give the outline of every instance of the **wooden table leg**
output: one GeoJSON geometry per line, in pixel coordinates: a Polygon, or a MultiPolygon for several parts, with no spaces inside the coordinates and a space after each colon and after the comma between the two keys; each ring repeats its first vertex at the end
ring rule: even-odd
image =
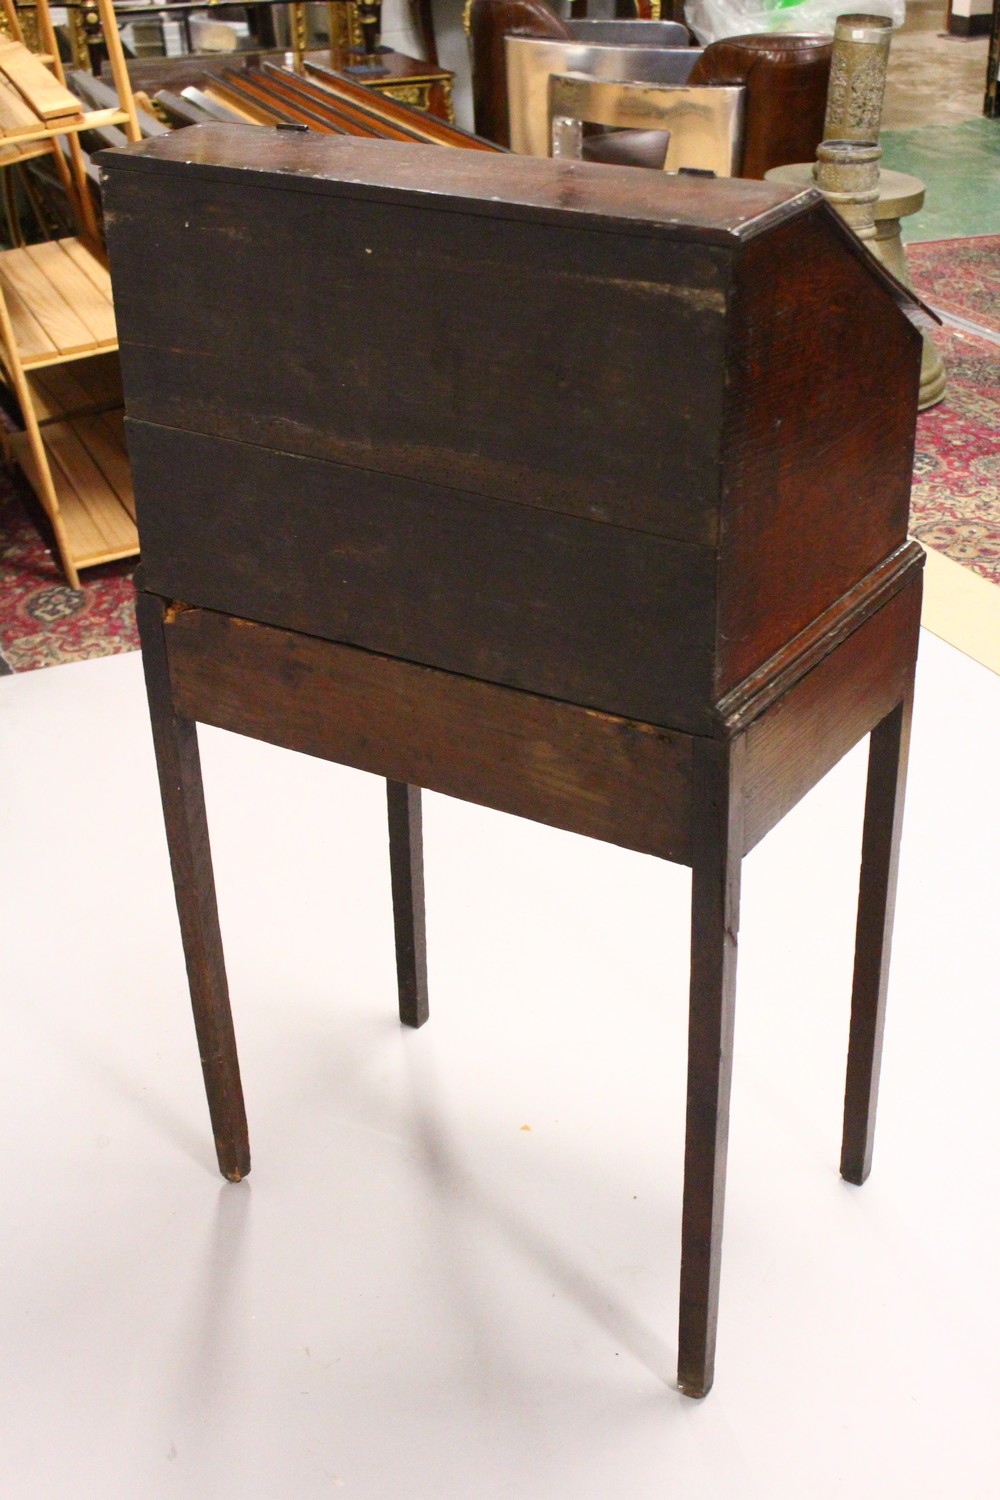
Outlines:
{"type": "Polygon", "coordinates": [[[390,859],[400,1021],[407,1026],[418,1027],[428,1019],[428,1002],[421,796],[421,788],[387,780],[390,859]]]}
{"type": "Polygon", "coordinates": [[[702,740],[696,742],[693,830],[691,960],[686,1136],[683,1202],[678,1383],[685,1395],[705,1396],[713,1382],[728,1134],[743,828],[742,774],[746,741],[742,736],[730,743],[702,740]]]}
{"type": "Polygon", "coordinates": [[[860,1185],[867,1178],[871,1167],[884,1022],[912,705],[912,687],[908,697],[878,724],[871,733],[864,826],[841,1164],[844,1179],[860,1185]]]}
{"type": "Polygon", "coordinates": [[[197,1036],[220,1170],[226,1178],[237,1182],[251,1170],[247,1126],[219,924],[195,722],[174,713],[163,627],[164,607],[161,598],[138,591],[136,606],[165,824],[197,1036]]]}

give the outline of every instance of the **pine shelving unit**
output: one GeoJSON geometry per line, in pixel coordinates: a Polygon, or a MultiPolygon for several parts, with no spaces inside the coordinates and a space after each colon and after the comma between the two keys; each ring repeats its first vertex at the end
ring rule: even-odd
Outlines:
{"type": "Polygon", "coordinates": [[[79,133],[102,126],[121,125],[130,140],[140,140],[140,129],[111,0],[95,0],[120,107],[88,110],[66,87],[47,0],[37,0],[38,30],[45,54],[32,54],[25,45],[13,0],[1,0],[12,39],[0,38],[0,169],[49,151],[72,204],[78,235],[0,251],[0,366],[20,405],[25,430],[9,437],[8,451],[25,472],[52,525],[60,558],[70,587],[79,588],[79,570],[138,553],[133,496],[123,432],[120,383],[117,372],[117,337],[109,276],[85,172],[79,133]]]}

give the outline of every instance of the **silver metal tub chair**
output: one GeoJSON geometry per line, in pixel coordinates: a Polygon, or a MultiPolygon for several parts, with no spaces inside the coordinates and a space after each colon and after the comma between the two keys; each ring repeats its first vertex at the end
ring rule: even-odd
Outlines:
{"type": "Polygon", "coordinates": [[[574,34],[572,42],[507,35],[505,42],[511,149],[519,154],[550,156],[549,77],[554,74],[583,74],[602,81],[652,83],[669,89],[669,97],[661,92],[662,128],[670,132],[664,169],[696,168],[732,176],[739,158],[743,111],[743,88],[686,87],[686,81],[703,49],[677,44],[688,33],[676,23],[613,21],[579,21],[567,23],[574,34]]]}

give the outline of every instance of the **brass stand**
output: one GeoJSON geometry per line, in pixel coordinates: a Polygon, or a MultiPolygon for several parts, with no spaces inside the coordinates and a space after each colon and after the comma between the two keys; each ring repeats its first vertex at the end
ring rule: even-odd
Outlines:
{"type": "MultiPolygon", "coordinates": [[[[901,235],[901,220],[919,211],[924,206],[925,184],[915,176],[882,168],[879,175],[878,196],[872,207],[875,233],[866,246],[896,278],[909,288],[912,284],[901,235]]],[[[923,331],[924,344],[921,368],[919,407],[923,411],[941,401],[946,391],[946,373],[942,359],[928,333],[923,331]]],[[[783,183],[800,188],[815,185],[815,163],[797,163],[770,169],[765,175],[766,180],[783,183]]]]}

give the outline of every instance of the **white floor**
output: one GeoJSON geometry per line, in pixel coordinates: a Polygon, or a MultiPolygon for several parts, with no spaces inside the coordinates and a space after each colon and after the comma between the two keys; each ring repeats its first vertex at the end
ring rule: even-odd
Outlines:
{"type": "Polygon", "coordinates": [[[395,1022],[387,858],[380,782],[208,730],[202,737],[219,888],[255,1156],[252,1178],[234,1187],[216,1175],[187,1000],[136,655],[38,672],[0,682],[0,914],[3,918],[0,1071],[0,1493],[8,1500],[311,1500],[342,1493],[364,1500],[649,1500],[696,1495],[718,1500],[997,1500],[998,1463],[998,964],[1000,678],[924,635],[876,1165],[861,1191],[838,1180],[838,1139],[864,768],[863,748],[846,760],[746,862],[729,1194],[716,1390],[699,1404],[674,1389],[688,882],[686,871],[433,796],[426,809],[433,1018],[415,1035],[395,1022]]]}

